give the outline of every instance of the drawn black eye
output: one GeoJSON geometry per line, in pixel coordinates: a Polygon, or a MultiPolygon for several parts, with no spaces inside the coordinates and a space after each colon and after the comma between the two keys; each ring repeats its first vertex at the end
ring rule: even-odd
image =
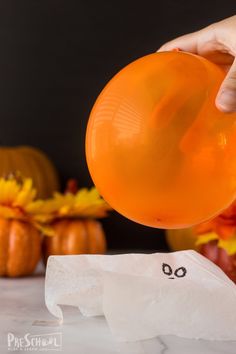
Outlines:
{"type": "Polygon", "coordinates": [[[174,273],[175,276],[180,278],[185,276],[187,272],[187,271],[185,267],[181,267],[177,269],[176,269],[174,273]]]}
{"type": "Polygon", "coordinates": [[[162,266],[162,270],[164,274],[168,275],[172,275],[173,272],[171,267],[169,267],[171,266],[165,263],[163,263],[162,266]]]}

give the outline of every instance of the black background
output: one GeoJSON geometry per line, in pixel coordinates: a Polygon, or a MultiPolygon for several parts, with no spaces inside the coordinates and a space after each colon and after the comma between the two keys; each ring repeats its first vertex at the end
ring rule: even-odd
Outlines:
{"type": "MultiPolygon", "coordinates": [[[[51,157],[59,171],[63,182],[70,177],[77,177],[81,186],[92,186],[86,165],[84,151],[84,140],[87,119],[96,97],[107,82],[117,71],[130,62],[139,57],[154,51],[164,42],[177,36],[200,28],[236,13],[236,0],[219,1],[164,0],[127,1],[51,0],[8,0],[0,2],[0,115],[1,123],[0,144],[5,145],[29,144],[40,148],[51,157]]],[[[104,223],[110,248],[126,249],[130,248],[155,250],[166,248],[162,231],[135,224],[114,213],[104,223]]]]}

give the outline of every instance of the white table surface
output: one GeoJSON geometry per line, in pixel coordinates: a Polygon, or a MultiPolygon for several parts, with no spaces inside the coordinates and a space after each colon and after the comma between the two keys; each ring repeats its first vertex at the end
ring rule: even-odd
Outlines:
{"type": "MultiPolygon", "coordinates": [[[[42,273],[29,277],[16,279],[0,278],[0,354],[11,353],[8,349],[8,332],[12,333],[16,337],[22,337],[26,334],[37,335],[60,333],[62,340],[62,344],[59,348],[62,353],[69,354],[73,353],[86,354],[112,354],[116,353],[129,354],[201,354],[236,354],[236,342],[228,342],[183,339],[175,336],[164,336],[140,342],[126,343],[120,343],[115,341],[111,334],[104,318],[100,317],[86,318],[81,315],[77,309],[68,307],[63,309],[65,319],[63,324],[59,326],[50,326],[34,325],[34,321],[49,321],[54,319],[48,311],[44,302],[44,277],[42,273]]],[[[21,353],[26,351],[25,347],[20,349],[17,352],[21,353]]],[[[47,349],[49,353],[55,351],[47,349]]]]}

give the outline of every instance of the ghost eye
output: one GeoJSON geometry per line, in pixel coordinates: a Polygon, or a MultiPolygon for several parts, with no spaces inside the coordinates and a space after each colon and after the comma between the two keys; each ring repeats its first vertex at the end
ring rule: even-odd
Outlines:
{"type": "Polygon", "coordinates": [[[162,266],[162,270],[164,274],[168,275],[172,275],[172,268],[170,267],[171,266],[165,263],[163,263],[162,266]]]}
{"type": "Polygon", "coordinates": [[[175,276],[180,278],[185,276],[187,272],[187,271],[185,267],[181,267],[177,269],[176,269],[174,273],[175,276]]]}

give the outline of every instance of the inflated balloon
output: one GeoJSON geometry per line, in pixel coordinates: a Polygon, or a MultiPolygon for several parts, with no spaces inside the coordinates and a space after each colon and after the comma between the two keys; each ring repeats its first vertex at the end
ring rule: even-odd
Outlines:
{"type": "Polygon", "coordinates": [[[101,93],[94,106],[88,124],[86,138],[86,153],[88,166],[93,180],[102,196],[115,210],[132,220],[145,225],[161,228],[178,228],[187,227],[199,223],[216,215],[230,204],[236,196],[236,114],[223,114],[215,107],[215,98],[224,76],[223,71],[212,63],[198,56],[181,52],[164,52],[149,55],[135,61],[119,72],[107,85],[101,93]]]}

